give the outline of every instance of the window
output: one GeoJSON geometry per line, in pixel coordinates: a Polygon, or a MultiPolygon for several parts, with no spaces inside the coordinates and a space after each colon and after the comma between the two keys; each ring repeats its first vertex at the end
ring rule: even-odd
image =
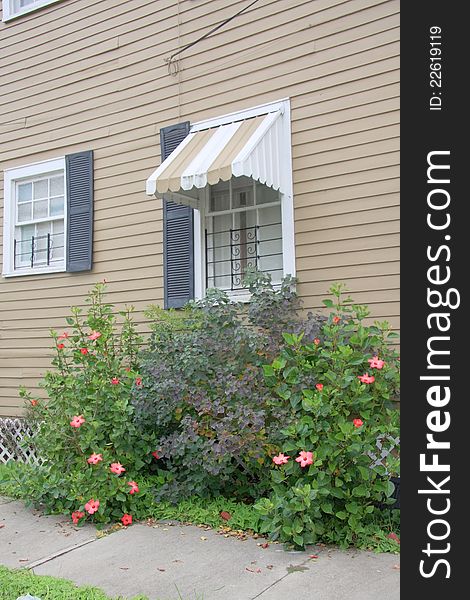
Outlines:
{"type": "Polygon", "coordinates": [[[64,170],[45,175],[15,181],[15,193],[16,203],[15,212],[14,263],[14,269],[31,268],[49,266],[64,266],[64,238],[65,228],[64,217],[65,213],[64,198],[64,170]]]}
{"type": "Polygon", "coordinates": [[[7,21],[14,18],[28,13],[48,5],[60,1],[58,0],[3,0],[3,21],[7,21]]]}
{"type": "Polygon", "coordinates": [[[289,98],[192,124],[183,121],[160,129],[162,162],[146,181],[146,194],[163,199],[164,259],[164,307],[179,308],[191,299],[203,297],[207,288],[214,287],[222,288],[238,300],[250,299],[242,284],[247,269],[252,266],[270,275],[276,285],[287,275],[295,276],[295,259],[290,110],[289,98]]]}
{"type": "Polygon", "coordinates": [[[93,178],[92,152],[82,152],[57,159],[9,169],[5,173],[3,276],[27,275],[63,271],[78,271],[91,269],[93,178]]]}
{"type": "Polygon", "coordinates": [[[206,288],[215,287],[231,292],[243,291],[243,278],[249,268],[254,268],[270,274],[274,283],[280,283],[283,273],[281,196],[279,192],[250,178],[242,177],[232,177],[228,182],[222,182],[210,187],[205,215],[205,254],[206,288]]]}

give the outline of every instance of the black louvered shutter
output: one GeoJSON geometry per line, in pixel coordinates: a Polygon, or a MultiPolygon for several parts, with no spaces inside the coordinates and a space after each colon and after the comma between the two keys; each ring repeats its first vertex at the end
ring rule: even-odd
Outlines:
{"type": "Polygon", "coordinates": [[[92,266],[93,211],[93,151],[86,151],[66,156],[67,208],[67,258],[66,271],[73,272],[91,270],[92,266]]]}
{"type": "MultiPolygon", "coordinates": [[[[163,200],[164,254],[164,308],[180,308],[190,300],[194,298],[194,251],[193,208],[163,200]]],[[[162,161],[166,159],[189,133],[190,123],[185,122],[160,129],[160,136],[162,161]]]]}

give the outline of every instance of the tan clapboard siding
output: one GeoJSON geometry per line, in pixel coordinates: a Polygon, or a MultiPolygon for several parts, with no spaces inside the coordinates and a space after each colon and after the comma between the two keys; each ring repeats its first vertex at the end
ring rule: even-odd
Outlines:
{"type": "MultiPolygon", "coordinates": [[[[93,148],[95,161],[94,269],[91,273],[57,274],[8,278],[0,280],[0,415],[12,415],[22,411],[17,387],[22,384],[41,396],[45,393],[36,386],[52,357],[50,328],[63,332],[70,305],[84,306],[84,296],[96,281],[107,279],[110,301],[120,307],[133,303],[140,331],[149,331],[143,311],[151,303],[163,303],[162,221],[161,201],[145,196],[145,180],[160,162],[159,129],[184,119],[193,122],[287,97],[291,98],[292,142],[296,253],[298,288],[306,310],[320,309],[333,281],[345,281],[356,301],[370,305],[372,322],[375,318],[388,319],[394,329],[399,329],[399,197],[399,0],[260,0],[245,13],[181,55],[179,75],[171,76],[164,60],[248,4],[223,0],[189,2],[134,0],[65,0],[0,26],[1,79],[0,100],[0,160],[3,169],[93,148]]],[[[3,215],[3,179],[0,175],[0,219],[3,215]]]]}

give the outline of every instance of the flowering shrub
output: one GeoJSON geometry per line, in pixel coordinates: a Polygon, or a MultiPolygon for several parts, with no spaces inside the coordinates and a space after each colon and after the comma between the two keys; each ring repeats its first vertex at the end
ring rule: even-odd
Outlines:
{"type": "Polygon", "coordinates": [[[144,383],[137,369],[137,354],[142,341],[136,330],[131,317],[131,308],[115,316],[112,305],[103,302],[104,284],[97,284],[87,298],[88,309],[85,313],[79,308],[72,308],[72,316],[67,318],[68,329],[61,334],[52,332],[56,354],[53,363],[55,369],[46,373],[43,383],[49,400],[35,399],[23,389],[21,393],[28,405],[28,418],[39,425],[39,433],[32,439],[38,454],[44,461],[43,465],[32,471],[25,482],[32,499],[45,505],[52,512],[69,512],[74,523],[82,523],[86,518],[97,522],[120,521],[124,515],[134,515],[147,486],[140,486],[140,478],[155,460],[151,453],[156,449],[151,433],[142,434],[133,422],[134,408],[130,399],[144,383]]]}
{"type": "Polygon", "coordinates": [[[144,431],[154,432],[157,436],[158,464],[169,472],[168,481],[158,489],[158,498],[175,502],[191,495],[206,497],[220,494],[240,498],[256,498],[267,490],[270,483],[266,466],[271,459],[265,456],[272,448],[271,439],[280,421],[284,421],[290,407],[273,405],[270,401],[272,394],[264,379],[262,365],[275,357],[284,341],[282,331],[296,332],[302,323],[313,339],[319,331],[319,320],[311,316],[302,322],[298,316],[299,302],[291,278],[286,279],[278,290],[273,287],[268,277],[254,273],[248,281],[253,298],[248,306],[231,302],[226,294],[217,290],[209,290],[205,299],[192,304],[182,311],[164,311],[155,307],[147,314],[154,322],[150,348],[143,358],[142,375],[145,384],[135,395],[136,416],[144,431]]]}
{"type": "Polygon", "coordinates": [[[271,534],[273,538],[302,547],[319,539],[347,546],[363,533],[372,519],[376,519],[379,512],[377,506],[394,492],[387,475],[398,470],[398,460],[391,454],[386,463],[373,467],[369,453],[377,452],[377,440],[381,439],[386,446],[388,436],[396,437],[398,433],[398,413],[392,402],[397,399],[399,366],[397,354],[389,342],[393,336],[384,323],[366,327],[362,321],[368,315],[365,307],[353,305],[350,299],[342,300],[342,285],[332,287],[337,303],[328,300],[324,303],[333,310],[313,343],[305,343],[301,335],[285,335],[286,345],[273,363],[264,367],[266,381],[278,398],[274,403],[289,407],[290,417],[275,439],[277,448],[271,457],[273,494],[259,501],[256,506],[262,518],[262,530],[271,534]]]}

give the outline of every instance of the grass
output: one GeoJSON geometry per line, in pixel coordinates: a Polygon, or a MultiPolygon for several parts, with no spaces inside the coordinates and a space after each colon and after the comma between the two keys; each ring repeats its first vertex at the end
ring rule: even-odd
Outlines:
{"type": "MultiPolygon", "coordinates": [[[[0,565],[0,600],[15,600],[20,596],[29,594],[33,596],[36,596],[42,600],[125,600],[120,596],[117,598],[113,599],[97,588],[88,586],[82,587],[77,587],[73,582],[48,576],[38,576],[26,570],[12,570],[0,565]]],[[[133,598],[133,600],[149,600],[146,596],[140,595],[133,598]]]]}

